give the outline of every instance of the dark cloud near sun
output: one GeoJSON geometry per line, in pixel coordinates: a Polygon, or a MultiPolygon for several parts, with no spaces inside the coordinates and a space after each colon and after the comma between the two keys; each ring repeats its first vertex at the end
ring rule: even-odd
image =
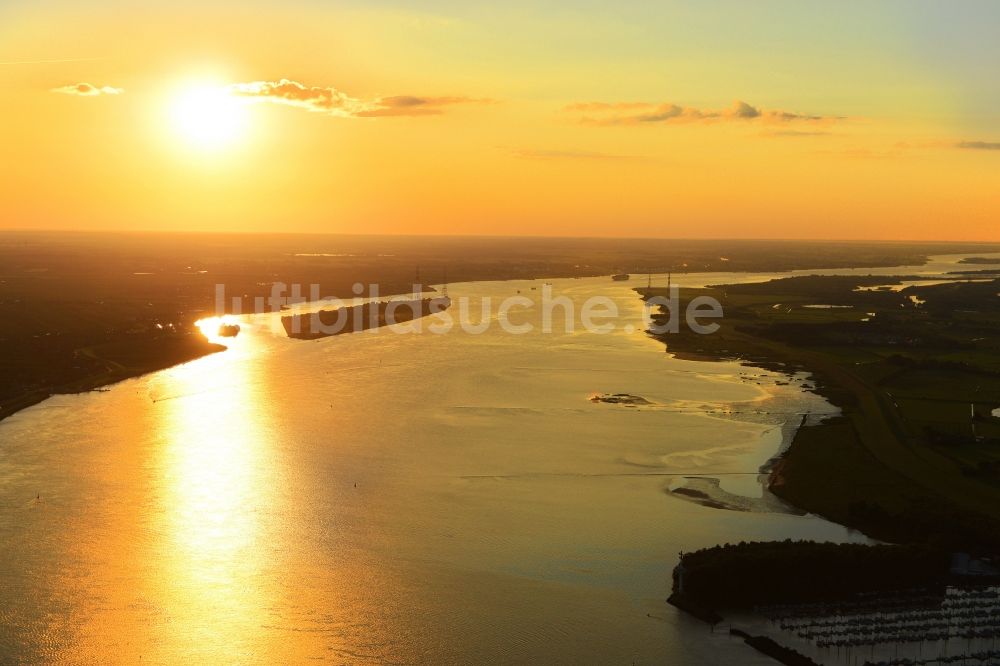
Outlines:
{"type": "Polygon", "coordinates": [[[1000,151],[1000,142],[974,141],[964,141],[956,144],[956,147],[963,149],[981,150],[996,151],[1000,151]]]}
{"type": "Polygon", "coordinates": [[[422,97],[403,95],[399,96],[382,97],[376,100],[377,108],[357,114],[362,117],[410,116],[429,115],[438,115],[444,112],[444,107],[465,104],[492,104],[495,100],[455,96],[435,97],[422,97]]]}
{"type": "Polygon", "coordinates": [[[225,89],[232,95],[257,99],[302,108],[307,110],[345,116],[353,116],[369,108],[369,103],[352,97],[332,87],[324,87],[306,86],[298,82],[286,79],[275,82],[259,81],[231,84],[225,89]]]}
{"type": "Polygon", "coordinates": [[[119,95],[123,93],[125,89],[108,86],[95,86],[89,83],[81,82],[81,83],[63,86],[51,89],[51,92],[62,94],[90,97],[102,95],[119,95]]]}
{"type": "Polygon", "coordinates": [[[463,104],[475,104],[492,103],[492,100],[453,96],[449,97],[430,97],[407,95],[388,96],[369,99],[355,98],[333,87],[307,86],[296,81],[282,79],[276,82],[260,81],[233,84],[227,87],[227,91],[234,95],[302,108],[310,111],[345,117],[380,117],[440,115],[446,107],[463,104]]]}
{"type": "Polygon", "coordinates": [[[579,119],[582,123],[605,126],[626,125],[675,124],[702,122],[743,121],[756,121],[778,123],[803,122],[822,122],[842,119],[842,117],[803,114],[781,110],[763,109],[737,99],[730,108],[717,110],[683,106],[673,103],[616,102],[612,103],[597,102],[579,103],[568,106],[565,110],[571,113],[582,114],[579,119]]]}

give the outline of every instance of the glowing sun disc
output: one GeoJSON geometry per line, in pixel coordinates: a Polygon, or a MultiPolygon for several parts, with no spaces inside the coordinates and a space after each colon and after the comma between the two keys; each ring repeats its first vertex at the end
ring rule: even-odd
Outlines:
{"type": "Polygon", "coordinates": [[[178,96],[172,107],[172,117],[177,132],[185,139],[196,146],[206,148],[217,148],[231,144],[243,135],[246,125],[246,108],[241,100],[227,93],[225,89],[219,87],[201,86],[187,89],[178,96]]]}

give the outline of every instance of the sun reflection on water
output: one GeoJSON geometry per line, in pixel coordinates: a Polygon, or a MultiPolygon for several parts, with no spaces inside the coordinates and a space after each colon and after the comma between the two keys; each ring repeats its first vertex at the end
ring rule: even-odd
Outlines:
{"type": "Polygon", "coordinates": [[[240,327],[244,324],[232,316],[226,315],[203,318],[195,322],[195,325],[200,331],[210,342],[225,344],[227,340],[231,339],[221,334],[221,328],[225,326],[235,326],[240,327]]]}
{"type": "Polygon", "coordinates": [[[159,428],[164,438],[157,469],[161,471],[160,510],[162,517],[161,585],[180,625],[178,637],[248,646],[254,645],[267,607],[266,571],[275,564],[269,558],[266,518],[278,494],[278,473],[270,438],[268,409],[254,365],[224,353],[169,370],[169,386],[164,388],[173,398],[162,402],[159,428]]]}

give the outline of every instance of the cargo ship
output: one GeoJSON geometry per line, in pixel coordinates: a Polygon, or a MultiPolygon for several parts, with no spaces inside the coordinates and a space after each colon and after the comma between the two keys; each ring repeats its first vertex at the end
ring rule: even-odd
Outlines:
{"type": "Polygon", "coordinates": [[[217,330],[217,335],[221,337],[236,337],[239,333],[241,329],[239,324],[220,324],[217,330]]]}

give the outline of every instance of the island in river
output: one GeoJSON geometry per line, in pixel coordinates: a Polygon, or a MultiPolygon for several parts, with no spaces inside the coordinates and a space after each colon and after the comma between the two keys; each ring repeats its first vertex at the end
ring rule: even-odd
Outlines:
{"type": "Polygon", "coordinates": [[[381,296],[412,293],[421,274],[426,282],[461,281],[609,275],[616,273],[741,270],[755,271],[916,264],[939,252],[992,252],[998,246],[981,243],[901,243],[716,240],[346,236],[348,235],[0,232],[0,420],[53,394],[87,390],[224,349],[199,335],[194,322],[207,317],[251,311],[256,298],[266,299],[276,285],[319,285],[322,298],[353,299],[355,285],[378,285],[381,296]],[[222,309],[217,295],[221,285],[226,295],[222,309]]]}
{"type": "Polygon", "coordinates": [[[313,340],[343,334],[377,329],[382,327],[403,324],[446,311],[451,305],[451,300],[447,295],[418,299],[401,299],[370,302],[310,313],[286,315],[280,319],[287,336],[294,339],[313,340]]]}

